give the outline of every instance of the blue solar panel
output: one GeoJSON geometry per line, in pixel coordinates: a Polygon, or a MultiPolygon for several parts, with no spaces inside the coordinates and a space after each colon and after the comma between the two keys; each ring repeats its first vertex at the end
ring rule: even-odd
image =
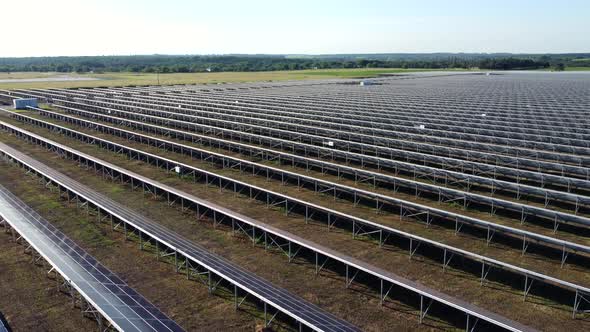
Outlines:
{"type": "Polygon", "coordinates": [[[41,255],[90,303],[115,327],[123,331],[182,331],[181,327],[171,320],[154,306],[86,252],[6,189],[0,185],[0,212],[2,217],[41,255]]]}
{"type": "Polygon", "coordinates": [[[3,315],[0,312],[0,332],[9,332],[9,327],[5,320],[4,319],[3,315]]]}

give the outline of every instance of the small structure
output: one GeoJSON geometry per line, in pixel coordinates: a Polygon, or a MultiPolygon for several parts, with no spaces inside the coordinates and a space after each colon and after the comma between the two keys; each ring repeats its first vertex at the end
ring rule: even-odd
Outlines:
{"type": "Polygon", "coordinates": [[[362,86],[375,85],[375,82],[374,82],[370,80],[362,80],[359,85],[362,86]]]}
{"type": "Polygon", "coordinates": [[[15,109],[20,110],[24,110],[28,108],[26,107],[38,107],[38,105],[37,98],[23,98],[19,99],[15,99],[13,100],[14,106],[15,109]]]}

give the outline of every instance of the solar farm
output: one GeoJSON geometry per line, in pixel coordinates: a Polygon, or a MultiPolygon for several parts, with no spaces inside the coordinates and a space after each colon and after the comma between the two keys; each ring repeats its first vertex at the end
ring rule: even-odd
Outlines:
{"type": "MultiPolygon", "coordinates": [[[[56,321],[68,319],[70,328],[128,331],[398,331],[402,330],[529,331],[590,331],[590,75],[582,73],[516,72],[425,72],[366,79],[344,79],[188,85],[0,90],[0,247],[0,265],[37,274],[47,280],[45,295],[61,314],[41,322],[46,330],[68,329],[56,321]]],[[[23,300],[40,295],[26,292],[25,277],[4,281],[0,292],[14,289],[0,300],[0,312],[15,331],[34,329],[35,312],[10,309],[15,297],[23,300]]]]}

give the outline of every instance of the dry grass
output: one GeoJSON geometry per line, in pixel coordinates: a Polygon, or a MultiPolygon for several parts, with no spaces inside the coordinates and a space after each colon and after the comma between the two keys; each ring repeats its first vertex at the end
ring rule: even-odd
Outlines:
{"type": "MultiPolygon", "coordinates": [[[[393,68],[382,68],[380,69],[332,69],[285,71],[255,72],[229,72],[207,73],[179,73],[159,74],[159,81],[161,85],[185,84],[208,84],[262,81],[275,81],[336,78],[349,78],[372,77],[384,73],[406,73],[429,70],[424,70],[393,68]]],[[[104,87],[138,85],[158,85],[158,76],[154,73],[115,73],[93,74],[57,73],[18,72],[20,73],[0,73],[0,79],[16,79],[45,78],[65,75],[73,77],[86,77],[99,79],[90,81],[66,81],[44,82],[20,82],[0,83],[0,89],[58,88],[97,87],[104,87]]]]}

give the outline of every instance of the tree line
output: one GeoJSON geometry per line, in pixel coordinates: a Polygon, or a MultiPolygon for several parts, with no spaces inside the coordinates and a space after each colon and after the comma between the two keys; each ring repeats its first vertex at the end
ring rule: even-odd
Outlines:
{"type": "MultiPolygon", "coordinates": [[[[575,60],[558,58],[551,56],[521,57],[501,55],[492,56],[458,55],[446,54],[442,55],[411,55],[404,57],[368,56],[356,59],[353,55],[333,56],[303,56],[299,57],[271,55],[190,56],[153,55],[131,56],[58,57],[6,58],[0,58],[0,72],[70,72],[89,73],[113,72],[156,73],[227,72],[294,70],[311,69],[381,68],[436,69],[444,69],[451,68],[464,69],[475,68],[497,70],[526,69],[535,69],[569,65],[575,60]]],[[[590,62],[577,61],[575,66],[586,65],[590,66],[590,62]]]]}

